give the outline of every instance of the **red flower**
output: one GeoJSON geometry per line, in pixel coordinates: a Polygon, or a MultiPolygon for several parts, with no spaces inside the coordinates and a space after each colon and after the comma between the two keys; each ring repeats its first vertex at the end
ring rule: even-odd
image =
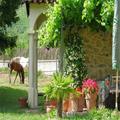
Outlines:
{"type": "Polygon", "coordinates": [[[81,87],[77,87],[76,90],[78,92],[82,93],[82,88],[81,87]]]}
{"type": "Polygon", "coordinates": [[[76,90],[80,95],[83,95],[82,87],[77,87],[76,90]]]}

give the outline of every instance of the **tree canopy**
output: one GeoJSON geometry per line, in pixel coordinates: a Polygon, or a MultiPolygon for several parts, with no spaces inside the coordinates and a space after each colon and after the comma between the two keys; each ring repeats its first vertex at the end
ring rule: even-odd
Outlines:
{"type": "Polygon", "coordinates": [[[6,30],[6,28],[10,26],[14,23],[20,19],[17,17],[16,9],[17,10],[21,2],[21,0],[15,0],[17,1],[11,0],[0,0],[0,44],[1,42],[0,47],[0,53],[3,52],[4,52],[5,48],[12,47],[16,45],[15,38],[16,40],[16,36],[8,36],[6,30]]]}
{"type": "Polygon", "coordinates": [[[47,46],[49,42],[49,45],[53,45],[56,46],[60,40],[60,36],[61,26],[62,26],[65,28],[75,26],[83,27],[85,26],[89,26],[97,30],[110,30],[112,26],[113,22],[114,2],[114,0],[57,0],[57,3],[53,6],[51,6],[49,11],[47,15],[48,16],[48,20],[46,22],[40,30],[41,34],[40,32],[39,38],[41,41],[41,45],[45,45],[47,46]]]}

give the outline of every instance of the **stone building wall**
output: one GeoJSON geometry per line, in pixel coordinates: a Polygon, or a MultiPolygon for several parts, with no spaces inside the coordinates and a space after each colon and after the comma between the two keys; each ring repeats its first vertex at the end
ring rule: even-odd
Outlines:
{"type": "Polygon", "coordinates": [[[85,28],[78,31],[80,32],[80,36],[83,38],[84,42],[84,49],[86,54],[85,59],[86,57],[86,62],[88,69],[88,76],[89,76],[95,79],[100,80],[104,79],[107,75],[111,75],[112,71],[112,57],[111,59],[112,51],[112,34],[109,32],[104,32],[100,31],[98,32],[94,31],[89,28],[85,28]]]}

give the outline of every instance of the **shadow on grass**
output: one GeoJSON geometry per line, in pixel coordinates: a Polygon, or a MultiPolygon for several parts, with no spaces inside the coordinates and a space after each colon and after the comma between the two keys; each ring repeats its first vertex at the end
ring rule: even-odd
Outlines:
{"type": "Polygon", "coordinates": [[[2,86],[1,88],[0,86],[0,113],[20,113],[24,110],[22,108],[21,110],[18,100],[20,97],[27,97],[27,91],[18,89],[15,89],[10,87],[6,87],[2,86]]]}

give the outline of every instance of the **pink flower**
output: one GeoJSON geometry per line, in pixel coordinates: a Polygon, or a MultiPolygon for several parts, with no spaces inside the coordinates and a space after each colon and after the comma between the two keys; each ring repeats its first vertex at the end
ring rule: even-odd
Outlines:
{"type": "Polygon", "coordinates": [[[98,94],[99,87],[98,86],[97,82],[96,81],[91,79],[86,79],[88,80],[83,81],[82,90],[84,94],[91,93],[97,93],[98,94]]]}

